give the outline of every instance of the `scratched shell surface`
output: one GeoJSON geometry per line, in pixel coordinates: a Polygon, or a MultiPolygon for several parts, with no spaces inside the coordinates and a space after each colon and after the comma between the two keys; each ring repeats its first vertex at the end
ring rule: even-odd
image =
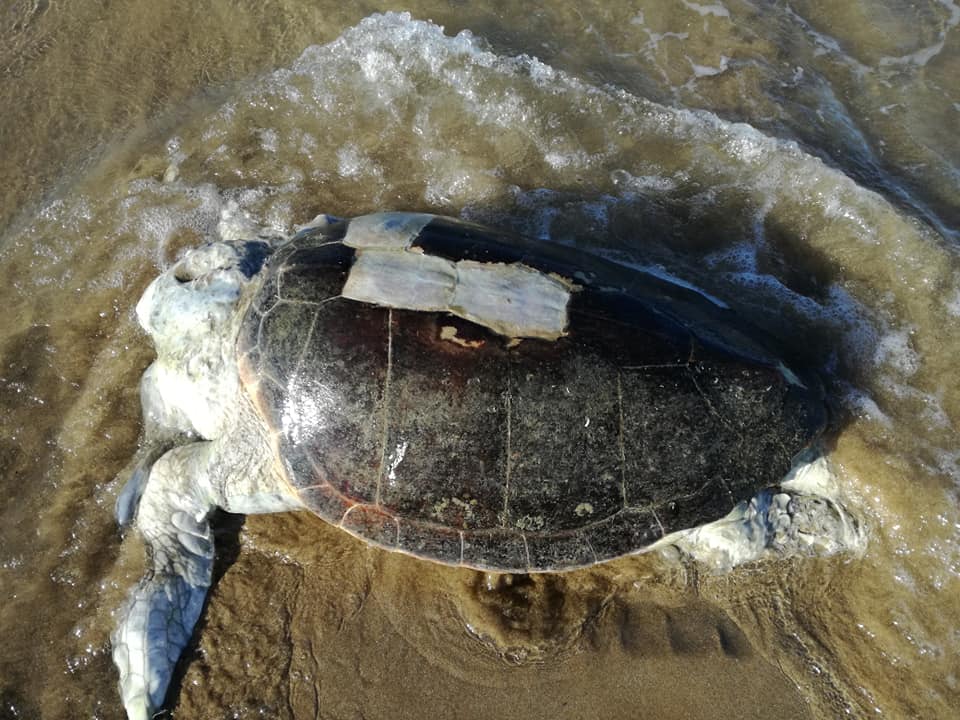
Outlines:
{"type": "MultiPolygon", "coordinates": [[[[513,342],[471,322],[444,313],[385,308],[340,297],[356,252],[335,239],[307,232],[275,255],[243,324],[238,347],[243,382],[272,432],[279,463],[307,506],[324,519],[373,544],[445,563],[505,571],[545,571],[580,567],[641,549],[668,533],[722,517],[738,503],[782,479],[794,454],[807,445],[823,425],[821,398],[787,383],[777,370],[705,348],[675,324],[668,328],[641,303],[595,278],[570,296],[568,334],[555,341],[528,339],[513,342]]],[[[475,227],[468,235],[448,220],[442,238],[428,247],[452,257],[478,256],[475,227]]],[[[500,256],[498,243],[480,244],[487,261],[516,259],[500,256]]],[[[577,251],[552,249],[573,267],[579,262],[577,251]]],[[[537,268],[538,258],[526,251],[523,263],[537,268]]]]}

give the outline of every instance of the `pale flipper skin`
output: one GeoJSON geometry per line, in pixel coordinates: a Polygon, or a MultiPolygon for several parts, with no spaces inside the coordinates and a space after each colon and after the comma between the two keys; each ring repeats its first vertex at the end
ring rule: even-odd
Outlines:
{"type": "Polygon", "coordinates": [[[148,573],[130,596],[112,638],[114,661],[120,672],[121,695],[130,718],[148,718],[162,706],[176,661],[185,646],[200,615],[211,578],[213,559],[213,541],[207,517],[219,500],[210,485],[206,467],[209,463],[210,442],[198,442],[170,450],[151,469],[140,500],[136,523],[147,544],[150,557],[148,573]]]}

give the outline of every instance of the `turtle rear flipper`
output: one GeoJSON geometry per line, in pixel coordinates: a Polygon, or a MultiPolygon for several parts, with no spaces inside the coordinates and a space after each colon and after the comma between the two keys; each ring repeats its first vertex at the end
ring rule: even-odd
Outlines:
{"type": "Polygon", "coordinates": [[[246,465],[243,473],[233,476],[226,472],[218,442],[200,441],[172,448],[150,466],[151,457],[139,462],[122,495],[123,514],[136,512],[135,524],[147,544],[149,558],[147,572],[120,611],[120,621],[111,638],[114,661],[119,671],[121,695],[130,720],[145,720],[161,710],[178,658],[188,643],[203,608],[212,577],[214,545],[208,517],[217,506],[234,513],[271,513],[301,508],[303,503],[273,482],[273,476],[260,477],[246,465]]]}
{"type": "Polygon", "coordinates": [[[219,502],[207,475],[212,442],[197,442],[170,450],[150,468],[139,465],[123,493],[131,498],[141,491],[136,523],[148,546],[150,558],[147,575],[133,591],[121,612],[121,619],[112,637],[113,657],[120,673],[120,690],[130,720],[150,717],[161,708],[177,659],[189,640],[194,626],[200,615],[211,580],[214,551],[208,516],[219,502]]]}

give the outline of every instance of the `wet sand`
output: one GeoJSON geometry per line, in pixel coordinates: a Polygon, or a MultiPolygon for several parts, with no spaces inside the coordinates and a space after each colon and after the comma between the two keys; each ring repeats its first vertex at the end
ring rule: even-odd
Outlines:
{"type": "Polygon", "coordinates": [[[665,572],[651,557],[621,561],[599,571],[516,579],[512,587],[473,571],[443,568],[369,548],[308,516],[248,518],[240,553],[216,587],[193,662],[183,678],[177,715],[207,718],[211,706],[282,718],[316,717],[371,718],[462,717],[466,718],[811,717],[798,689],[756,652],[730,617],[686,588],[643,583],[665,572]],[[293,550],[287,540],[294,535],[302,540],[293,550]],[[744,706],[745,696],[758,700],[744,706]]]}

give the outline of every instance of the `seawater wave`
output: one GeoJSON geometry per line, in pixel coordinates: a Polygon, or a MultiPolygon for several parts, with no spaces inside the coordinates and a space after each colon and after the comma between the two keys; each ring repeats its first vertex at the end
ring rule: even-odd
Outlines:
{"type": "MultiPolygon", "coordinates": [[[[191,247],[210,239],[286,235],[321,211],[344,217],[391,208],[452,214],[557,242],[574,243],[699,289],[767,330],[794,356],[821,369],[835,403],[836,430],[827,451],[839,498],[860,524],[856,553],[751,565],[699,580],[698,591],[739,623],[755,645],[799,687],[816,715],[946,716],[959,700],[960,676],[951,660],[960,652],[960,609],[955,599],[960,573],[960,453],[957,440],[960,394],[953,380],[960,351],[960,260],[949,230],[900,209],[899,201],[864,187],[799,144],[705,111],[663,105],[618,87],[565,73],[531,56],[506,56],[468,31],[451,36],[434,24],[392,12],[368,17],[329,44],[308,47],[290,67],[248,82],[219,107],[190,113],[167,132],[107,159],[67,195],[51,202],[0,250],[3,258],[21,270],[14,309],[31,328],[69,297],[93,297],[105,319],[127,328],[111,334],[104,323],[84,319],[86,335],[103,338],[85,349],[90,377],[79,392],[72,429],[56,436],[66,470],[38,486],[68,499],[92,491],[81,467],[98,432],[119,432],[106,392],[121,376],[134,382],[146,354],[126,355],[145,341],[132,329],[131,308],[145,281],[191,247]],[[906,666],[917,694],[897,693],[906,666]]],[[[131,570],[90,571],[62,559],[46,563],[62,577],[83,577],[103,609],[116,606],[131,570]]],[[[77,553],[109,536],[109,520],[97,515],[112,504],[117,483],[99,482],[77,521],[77,553]]],[[[104,610],[77,625],[77,658],[100,653],[111,621],[104,610]]],[[[684,3],[705,19],[728,18],[726,5],[684,3]]],[[[15,547],[1,559],[17,583],[23,563],[15,547]]],[[[722,58],[718,66],[692,66],[697,79],[729,71],[722,58]]],[[[825,53],[841,53],[840,46],[822,34],[814,39],[825,53]]],[[[898,59],[915,65],[926,57],[914,53],[898,59]]]]}

